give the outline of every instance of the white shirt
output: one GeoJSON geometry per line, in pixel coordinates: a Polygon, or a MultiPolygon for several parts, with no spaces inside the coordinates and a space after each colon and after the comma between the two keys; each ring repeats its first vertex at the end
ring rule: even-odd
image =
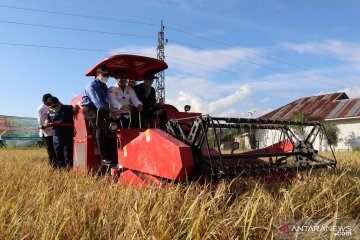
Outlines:
{"type": "MultiPolygon", "coordinates": [[[[41,104],[37,109],[37,117],[38,123],[41,127],[42,126],[47,118],[47,114],[49,109],[45,104],[41,104]]],[[[39,131],[39,136],[42,137],[53,136],[53,131],[52,127],[47,127],[49,128],[41,129],[39,131]]]]}
{"type": "Polygon", "coordinates": [[[137,98],[136,94],[133,88],[129,86],[126,86],[123,91],[116,82],[115,85],[111,86],[108,90],[108,99],[110,103],[110,109],[116,109],[120,110],[124,107],[129,106],[127,105],[131,104],[136,107],[139,105],[142,105],[141,101],[137,98]]]}

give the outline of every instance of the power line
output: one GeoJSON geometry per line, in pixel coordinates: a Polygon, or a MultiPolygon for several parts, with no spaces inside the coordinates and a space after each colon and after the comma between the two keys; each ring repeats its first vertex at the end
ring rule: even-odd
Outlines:
{"type": "Polygon", "coordinates": [[[78,17],[91,19],[95,19],[108,21],[123,22],[135,24],[153,26],[159,26],[156,24],[149,23],[143,22],[126,20],[111,18],[99,17],[86,15],[76,14],[64,12],[52,11],[44,10],[29,8],[20,7],[5,5],[0,4],[0,7],[9,8],[14,9],[27,11],[38,12],[53,14],[61,15],[78,17]]]}
{"type": "MultiPolygon", "coordinates": [[[[152,39],[156,39],[156,38],[149,36],[137,35],[131,34],[127,34],[115,32],[111,32],[101,31],[89,29],[73,28],[57,26],[49,25],[34,24],[30,23],[18,22],[12,21],[0,20],[0,23],[12,24],[28,26],[36,27],[40,27],[54,29],[67,30],[84,32],[97,33],[104,34],[117,35],[133,37],[145,38],[152,39]]],[[[194,48],[214,54],[220,55],[238,60],[245,63],[250,64],[256,65],[262,67],[274,70],[278,70],[277,68],[263,65],[258,63],[242,59],[243,58],[236,57],[218,52],[215,52],[207,49],[192,45],[182,42],[174,40],[170,40],[173,42],[194,48]]],[[[299,77],[306,79],[315,79],[296,73],[291,73],[299,77]]],[[[230,71],[210,66],[207,66],[207,67],[220,70],[223,71],[232,72],[230,71]]],[[[325,83],[329,83],[316,79],[319,81],[325,83]]],[[[207,65],[200,64],[198,65],[205,66],[207,65]]],[[[194,62],[190,62],[194,64],[196,63],[194,62]]],[[[342,86],[338,85],[336,86],[340,87],[342,86]]],[[[39,46],[42,47],[44,46],[39,46]]],[[[241,49],[244,50],[246,49],[241,49]]],[[[331,84],[334,85],[336,84],[331,84]]]]}
{"type": "MultiPolygon", "coordinates": [[[[188,60],[178,58],[170,56],[167,56],[167,58],[169,58],[179,62],[185,62],[190,63],[204,67],[221,71],[226,72],[227,72],[238,75],[241,73],[233,71],[232,71],[225,69],[223,69],[198,63],[188,60]]],[[[269,80],[263,79],[258,81],[261,82],[267,82],[271,84],[274,84],[274,82],[269,80]]],[[[297,89],[301,89],[301,90],[306,92],[313,93],[313,92],[304,88],[296,87],[297,89]]],[[[294,88],[295,88],[294,86],[287,83],[284,84],[287,85],[293,89],[294,88]]]]}
{"type": "MultiPolygon", "coordinates": [[[[119,52],[106,50],[102,49],[98,49],[80,48],[71,47],[55,46],[46,45],[32,44],[18,43],[4,42],[0,42],[0,45],[19,46],[25,47],[46,48],[50,49],[69,50],[81,51],[92,52],[101,52],[114,53],[119,54],[119,52]]],[[[184,59],[174,57],[170,56],[167,56],[167,58],[173,59],[177,61],[184,62],[186,62],[204,67],[221,71],[226,72],[232,73],[238,75],[239,73],[240,72],[230,71],[226,69],[218,68],[213,66],[209,66],[204,64],[199,63],[184,59]]],[[[136,53],[131,52],[133,53],[128,53],[128,54],[138,54],[140,55],[151,56],[150,54],[136,53]]],[[[306,89],[301,88],[297,87],[297,89],[301,89],[303,91],[309,92],[313,93],[312,92],[306,89]]],[[[273,83],[273,82],[268,80],[262,79],[264,80],[259,80],[264,82],[273,83]]],[[[293,88],[295,86],[291,85],[292,89],[293,88]]],[[[126,52],[122,54],[127,54],[126,52]]]]}
{"type": "Polygon", "coordinates": [[[20,2],[28,4],[29,3],[33,5],[33,4],[49,6],[59,8],[57,7],[70,9],[75,10],[79,10],[91,11],[93,10],[88,9],[72,7],[63,5],[56,4],[50,3],[40,2],[36,1],[24,0],[11,0],[14,1],[20,2]]]}
{"type": "MultiPolygon", "coordinates": [[[[207,52],[220,55],[231,58],[250,64],[255,65],[266,68],[274,70],[278,70],[278,68],[273,67],[269,66],[265,66],[265,65],[250,61],[242,59],[243,58],[236,57],[218,52],[216,52],[192,45],[191,45],[178,41],[170,40],[173,42],[174,42],[187,46],[205,51],[206,52],[207,52]]],[[[296,73],[290,73],[301,78],[311,80],[315,79],[316,80],[324,83],[329,84],[329,83],[318,79],[314,77],[310,77],[296,73]]],[[[330,84],[338,87],[342,87],[342,86],[332,83],[330,84]]],[[[334,79],[334,80],[339,81],[338,79],[334,79]]],[[[244,50],[243,48],[242,50],[244,50]]],[[[344,82],[346,82],[345,80],[344,82]]],[[[351,84],[353,84],[352,82],[351,84]]]]}
{"type": "Polygon", "coordinates": [[[54,46],[44,45],[32,44],[16,43],[4,42],[0,42],[0,45],[20,46],[27,47],[45,48],[54,49],[71,50],[83,51],[94,52],[108,52],[107,50],[97,49],[80,48],[68,47],[54,46]]]}
{"type": "Polygon", "coordinates": [[[170,26],[171,27],[167,26],[166,27],[177,32],[183,33],[187,35],[195,37],[211,42],[215,43],[219,45],[225,45],[229,47],[233,47],[233,45],[219,41],[218,41],[211,39],[203,37],[197,34],[190,33],[186,31],[175,28],[170,26]]]}
{"type": "MultiPolygon", "coordinates": [[[[208,38],[201,36],[197,34],[191,33],[186,31],[171,27],[166,27],[168,28],[181,33],[201,39],[206,40],[206,41],[229,47],[234,48],[234,45],[222,41],[218,41],[208,38]]],[[[262,57],[266,59],[278,62],[285,64],[289,66],[296,67],[300,67],[299,65],[293,64],[290,63],[277,58],[271,57],[261,54],[254,52],[250,52],[249,50],[249,53],[262,57]]],[[[244,51],[247,51],[245,48],[244,51]]],[[[304,70],[303,68],[302,70],[304,70]]]]}
{"type": "MultiPolygon", "coordinates": [[[[296,68],[296,69],[304,71],[308,71],[308,69],[307,69],[302,66],[288,62],[278,58],[266,56],[267,55],[260,54],[256,52],[254,52],[248,51],[245,47],[243,50],[254,55],[273,61],[277,62],[282,63],[290,67],[296,68]]],[[[200,36],[201,35],[191,33],[186,31],[171,27],[166,26],[168,28],[178,32],[201,39],[205,40],[209,42],[216,43],[216,44],[234,48],[234,46],[230,44],[220,41],[218,41],[204,37],[200,36]]],[[[344,80],[340,80],[337,78],[333,78],[335,77],[325,74],[319,74],[321,75],[334,80],[339,81],[346,82],[351,84],[355,84],[354,83],[344,80]]],[[[250,62],[249,62],[251,64],[255,64],[250,62]]],[[[257,65],[260,65],[258,64],[254,63],[257,65]]]]}
{"type": "MultiPolygon", "coordinates": [[[[90,18],[111,21],[117,21],[155,26],[155,24],[151,24],[142,22],[123,20],[108,18],[96,17],[92,16],[75,14],[63,12],[51,11],[27,8],[15,7],[16,6],[1,5],[0,3],[0,7],[11,8],[21,10],[41,12],[53,14],[57,14],[71,16],[90,18]]],[[[145,36],[119,33],[100,31],[88,29],[70,28],[58,26],[42,25],[38,24],[24,23],[9,21],[0,21],[4,23],[24,25],[38,27],[52,28],[56,29],[67,30],[79,31],[97,33],[127,36],[149,38],[153,37],[145,36]]],[[[190,46],[194,48],[202,49],[202,50],[229,57],[234,58],[246,63],[260,66],[268,69],[279,70],[276,68],[267,66],[254,62],[228,55],[217,52],[215,52],[202,48],[183,43],[181,44],[190,46]]],[[[219,44],[225,45],[230,47],[234,47],[229,44],[219,41],[217,41],[194,34],[181,30],[171,27],[167,27],[170,29],[203,39],[209,41],[219,44]]],[[[251,51],[246,50],[248,49],[243,49],[243,51],[269,59],[279,61],[275,58],[271,58],[261,54],[251,51]]],[[[315,78],[310,78],[306,76],[299,75],[298,73],[291,73],[302,78],[311,79],[316,79],[316,80],[324,83],[329,84],[328,82],[322,81],[315,78]]],[[[287,62],[281,61],[282,62],[289,66],[296,66],[296,68],[303,70],[307,70],[295,65],[287,62]]],[[[341,81],[336,78],[322,74],[322,75],[335,80],[341,81]]],[[[347,82],[351,84],[355,84],[346,80],[342,80],[342,82],[347,82]]],[[[341,87],[343,86],[331,83],[335,86],[341,87]]],[[[209,66],[210,68],[219,69],[219,68],[209,66]]],[[[228,70],[222,69],[226,72],[228,70]]],[[[44,47],[43,45],[38,47],[44,47]]],[[[202,63],[198,65],[203,65],[202,63]]]]}
{"type": "MultiPolygon", "coordinates": [[[[155,39],[154,37],[138,35],[118,33],[114,32],[110,32],[93,30],[89,29],[71,28],[58,26],[46,25],[28,23],[11,21],[0,20],[0,23],[13,24],[37,27],[49,28],[53,29],[68,30],[86,32],[106,34],[117,35],[136,37],[155,39]]],[[[212,53],[235,59],[246,63],[255,65],[270,69],[277,70],[277,68],[262,65],[255,62],[244,60],[244,59],[225,54],[216,52],[192,45],[187,44],[176,40],[172,40],[172,41],[180,44],[212,53]]],[[[91,49],[57,47],[41,45],[26,45],[19,44],[19,46],[29,46],[45,48],[70,49],[68,50],[95,51],[91,49]]],[[[183,61],[218,70],[237,74],[236,72],[230,71],[226,69],[223,69],[212,66],[209,66],[191,61],[183,60],[183,61]]],[[[294,75],[300,77],[304,79],[313,79],[306,76],[301,75],[297,73],[291,73],[294,75]]],[[[338,87],[343,87],[334,83],[330,84],[338,87]]],[[[321,80],[315,79],[318,81],[328,84],[328,83],[321,80]]],[[[169,57],[178,60],[180,60],[174,57],[169,57]]],[[[106,51],[104,50],[95,50],[98,51],[106,51]]]]}
{"type": "Polygon", "coordinates": [[[140,35],[130,34],[114,32],[101,31],[89,29],[74,28],[57,26],[50,25],[34,24],[30,23],[18,22],[12,21],[0,20],[0,23],[12,24],[28,26],[37,27],[49,28],[54,29],[67,30],[85,32],[96,33],[114,35],[119,35],[132,37],[145,38],[152,39],[156,39],[155,37],[140,35]]]}
{"type": "MultiPolygon", "coordinates": [[[[4,42],[0,42],[0,46],[1,45],[20,46],[25,47],[48,48],[51,49],[71,50],[81,51],[96,52],[106,52],[119,53],[115,51],[100,49],[80,48],[70,47],[56,46],[46,45],[32,44],[18,43],[4,42]]],[[[175,57],[167,56],[167,58],[173,59],[177,60],[194,64],[208,68],[215,69],[221,71],[223,71],[237,74],[237,72],[231,71],[228,70],[202,64],[190,61],[184,59],[180,59],[175,57]]],[[[131,53],[134,54],[148,55],[150,54],[136,53],[131,53]]]]}
{"type": "MultiPolygon", "coordinates": [[[[135,35],[113,32],[109,32],[87,29],[73,28],[69,28],[58,26],[43,25],[26,23],[13,22],[1,21],[0,22],[12,24],[25,25],[37,27],[52,28],[56,29],[77,31],[86,32],[105,34],[118,35],[143,38],[156,39],[148,36],[135,35]]],[[[117,19],[107,18],[92,17],[84,15],[62,13],[60,12],[44,11],[42,10],[30,9],[27,11],[35,11],[47,13],[59,14],[80,17],[92,18],[97,19],[109,21],[115,21],[133,23],[138,24],[142,24],[152,26],[159,26],[156,24],[151,24],[134,21],[130,21],[117,19]]],[[[93,52],[115,52],[111,51],[99,49],[75,48],[69,47],[62,47],[42,45],[26,44],[19,44],[19,46],[37,47],[46,48],[50,48],[68,50],[75,50],[93,52]]],[[[172,40],[174,42],[178,42],[178,43],[205,51],[236,59],[243,62],[271,69],[278,70],[277,68],[266,66],[260,63],[244,60],[244,59],[206,49],[204,48],[198,47],[172,40]]],[[[242,48],[243,51],[247,51],[253,55],[256,55],[268,59],[284,63],[285,65],[294,67],[303,70],[308,70],[303,67],[299,65],[294,64],[275,58],[264,55],[242,48]]],[[[192,34],[185,31],[170,27],[167,27],[173,30],[197,37],[215,43],[231,47],[235,46],[224,42],[218,41],[208,38],[203,37],[199,35],[192,34]]],[[[169,57],[177,61],[186,62],[209,68],[232,73],[238,74],[238,72],[231,71],[211,66],[169,56],[169,57]]],[[[312,79],[307,77],[302,76],[296,73],[292,73],[293,75],[297,75],[303,78],[312,79]]],[[[339,79],[323,74],[321,74],[337,81],[339,79]]],[[[264,82],[274,83],[270,80],[267,80],[263,79],[264,82]]],[[[344,82],[352,83],[345,80],[341,80],[344,82]]],[[[83,10],[82,8],[76,8],[79,10],[83,10]]],[[[14,43],[9,43],[9,45],[14,45],[14,43]]],[[[25,9],[17,8],[24,11],[25,9]]],[[[34,1],[27,1],[32,2],[37,3],[34,1]]],[[[309,92],[305,89],[302,90],[309,92]]],[[[57,5],[63,7],[65,6],[57,5]]]]}
{"type": "MultiPolygon", "coordinates": [[[[73,16],[85,18],[96,19],[110,21],[121,22],[125,22],[135,24],[147,25],[152,26],[159,26],[155,24],[135,21],[123,20],[111,18],[98,17],[92,16],[69,13],[63,12],[42,10],[38,9],[18,7],[14,6],[4,5],[0,4],[0,7],[10,8],[14,9],[39,12],[52,14],[56,14],[69,16],[73,16]]],[[[288,66],[304,71],[308,71],[308,70],[298,65],[287,62],[277,58],[267,56],[256,52],[250,51],[244,48],[243,47],[243,51],[248,52],[253,55],[259,56],[263,58],[282,63],[288,66]]],[[[187,35],[195,37],[211,42],[221,45],[223,45],[234,48],[234,46],[230,44],[220,41],[215,40],[208,38],[182,30],[172,27],[166,26],[171,30],[183,33],[187,35]]],[[[43,25],[42,27],[54,28],[70,30],[81,31],[109,34],[124,35],[127,34],[104,32],[98,31],[94,30],[94,31],[87,29],[76,29],[66,28],[51,26],[47,26],[43,25]]],[[[278,70],[278,69],[273,67],[265,66],[261,64],[238,58],[236,59],[240,60],[240,61],[264,67],[269,69],[278,70]]],[[[337,81],[346,82],[351,84],[355,84],[345,80],[340,80],[326,74],[318,74],[337,81]]],[[[129,34],[128,36],[151,38],[146,36],[134,35],[129,34]]],[[[215,52],[213,53],[234,58],[237,58],[235,57],[215,52]]],[[[212,51],[198,47],[194,47],[196,48],[205,50],[210,52],[212,51]]],[[[304,76],[294,73],[298,76],[304,78],[304,76]]],[[[321,81],[327,84],[327,82],[321,81]]],[[[190,45],[181,43],[185,45],[190,45]]],[[[32,26],[36,26],[35,24],[32,26]]],[[[38,25],[39,27],[42,25],[38,25]]],[[[306,77],[305,78],[310,79],[306,77]]]]}
{"type": "MultiPolygon", "coordinates": [[[[168,39],[172,42],[173,42],[186,46],[193,48],[194,48],[207,52],[215,54],[220,55],[231,58],[242,61],[246,63],[261,66],[263,67],[263,65],[261,64],[246,60],[242,59],[243,58],[236,57],[229,55],[218,52],[216,52],[212,50],[210,50],[200,47],[188,44],[187,44],[183,42],[171,39],[168,39]]],[[[244,50],[243,47],[242,50],[244,50]]]]}
{"type": "MultiPolygon", "coordinates": [[[[98,52],[108,52],[117,53],[119,52],[107,50],[101,49],[79,48],[72,47],[54,46],[48,45],[30,44],[22,43],[4,42],[0,42],[0,46],[1,45],[20,46],[25,47],[48,48],[51,49],[71,50],[79,51],[98,52]]],[[[237,72],[231,71],[224,69],[206,65],[204,64],[198,63],[191,61],[170,56],[167,56],[167,58],[173,59],[181,61],[190,63],[208,68],[215,69],[221,71],[229,72],[232,73],[237,74],[237,72]]],[[[134,54],[148,55],[150,54],[136,53],[131,53],[134,54]]]]}
{"type": "Polygon", "coordinates": [[[213,69],[221,71],[235,74],[239,74],[238,72],[232,71],[225,69],[216,67],[203,64],[195,62],[188,60],[183,59],[170,56],[167,55],[166,58],[168,58],[180,61],[189,63],[197,65],[211,69],[213,69]]]}
{"type": "MultiPolygon", "coordinates": [[[[83,51],[92,52],[96,52],[119,53],[115,51],[106,50],[102,49],[98,49],[80,48],[70,47],[54,46],[46,45],[30,44],[18,43],[0,42],[0,45],[20,46],[27,47],[46,48],[51,49],[70,50],[83,51]]],[[[219,70],[220,71],[227,72],[238,75],[240,73],[238,72],[232,71],[225,69],[207,65],[195,62],[188,60],[175,57],[171,56],[167,56],[167,58],[173,59],[177,61],[190,63],[193,64],[211,69],[219,70]]],[[[272,81],[262,79],[261,81],[272,83],[272,81]]],[[[134,54],[138,54],[151,56],[149,54],[137,53],[131,53],[134,54]]],[[[302,89],[302,90],[307,91],[306,89],[302,89]]],[[[341,87],[343,86],[339,86],[337,87],[341,87]]],[[[293,85],[290,86],[293,87],[293,85]]]]}
{"type": "MultiPolygon", "coordinates": [[[[72,50],[78,51],[99,52],[106,52],[119,53],[115,51],[100,49],[80,48],[70,47],[56,46],[46,45],[32,44],[20,43],[4,42],[0,42],[0,46],[1,45],[20,46],[25,47],[48,48],[51,49],[72,50]]],[[[225,69],[207,65],[195,62],[188,60],[175,57],[171,56],[165,56],[168,58],[173,59],[175,60],[189,63],[204,67],[230,73],[235,74],[239,74],[238,72],[232,71],[225,69]]],[[[150,54],[136,53],[131,53],[134,54],[148,55],[150,54]]]]}
{"type": "MultiPolygon", "coordinates": [[[[23,0],[11,0],[14,1],[25,3],[29,3],[33,5],[35,4],[39,5],[43,5],[58,8],[63,8],[73,10],[78,10],[88,12],[93,12],[94,10],[95,9],[85,8],[81,8],[72,6],[64,5],[49,3],[41,2],[37,1],[23,0]]],[[[98,13],[102,13],[110,15],[118,14],[118,12],[116,8],[112,9],[105,8],[101,9],[97,8],[96,11],[98,13]]],[[[130,17],[139,18],[139,16],[129,15],[128,13],[122,12],[121,11],[121,16],[124,17],[130,17]]],[[[157,18],[156,21],[158,20],[157,18]]]]}

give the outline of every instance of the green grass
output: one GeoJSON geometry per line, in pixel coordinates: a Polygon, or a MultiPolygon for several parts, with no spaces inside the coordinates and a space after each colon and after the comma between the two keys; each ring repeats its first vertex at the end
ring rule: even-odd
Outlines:
{"type": "MultiPolygon", "coordinates": [[[[160,189],[156,187],[136,188],[112,183],[110,176],[99,177],[63,171],[53,170],[46,164],[46,153],[44,149],[19,150],[0,149],[0,163],[2,167],[0,178],[0,239],[277,239],[282,236],[278,229],[281,223],[296,219],[336,219],[340,218],[359,219],[360,207],[360,152],[337,153],[339,167],[337,172],[323,172],[312,173],[308,182],[280,183],[265,184],[253,179],[244,179],[236,180],[231,183],[225,182],[216,187],[203,186],[196,183],[188,185],[174,185],[167,189],[160,189]],[[235,200],[233,192],[237,193],[235,200]]],[[[321,238],[308,235],[308,239],[321,238]]]]}
{"type": "Polygon", "coordinates": [[[360,152],[360,147],[357,147],[352,150],[355,152],[360,152]]]}

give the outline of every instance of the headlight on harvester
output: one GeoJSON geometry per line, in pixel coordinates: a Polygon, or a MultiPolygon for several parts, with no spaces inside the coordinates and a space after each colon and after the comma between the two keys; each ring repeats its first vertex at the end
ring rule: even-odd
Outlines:
{"type": "Polygon", "coordinates": [[[110,123],[109,128],[110,131],[115,132],[119,129],[119,125],[116,123],[110,123]]]}

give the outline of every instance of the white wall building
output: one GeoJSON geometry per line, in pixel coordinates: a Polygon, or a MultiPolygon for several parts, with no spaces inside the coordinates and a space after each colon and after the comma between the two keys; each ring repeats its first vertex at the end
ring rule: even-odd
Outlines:
{"type": "MultiPolygon", "coordinates": [[[[347,151],[360,147],[360,98],[351,99],[343,92],[302,98],[292,102],[263,116],[259,117],[260,119],[283,120],[292,120],[295,115],[299,113],[306,114],[314,121],[329,122],[335,124],[339,130],[338,136],[339,140],[335,150],[340,151],[347,151]]],[[[259,131],[257,138],[260,148],[266,146],[273,144],[275,139],[280,137],[280,131],[268,130],[266,131],[259,131]]],[[[324,138],[322,141],[319,135],[314,143],[314,148],[321,150],[329,150],[328,144],[324,138]]],[[[307,127],[305,131],[309,131],[309,127],[307,127]]]]}

